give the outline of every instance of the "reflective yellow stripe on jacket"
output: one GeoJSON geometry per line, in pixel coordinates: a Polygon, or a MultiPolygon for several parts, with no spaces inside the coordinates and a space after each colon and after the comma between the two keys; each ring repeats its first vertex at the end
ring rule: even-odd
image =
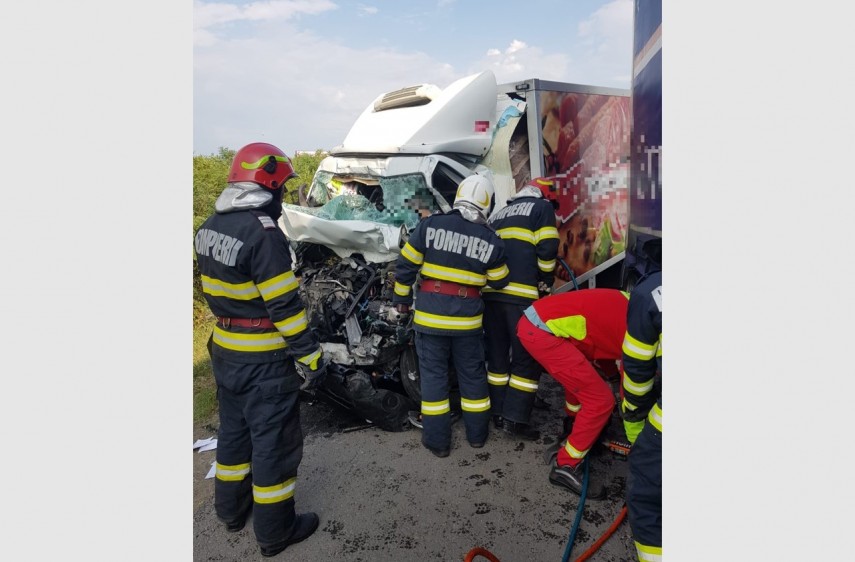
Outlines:
{"type": "Polygon", "coordinates": [[[503,264],[502,266],[492,269],[487,270],[487,279],[493,281],[497,281],[502,279],[510,274],[510,271],[506,264],[503,264]]]}
{"type": "Polygon", "coordinates": [[[481,290],[485,293],[491,292],[494,293],[501,293],[528,298],[535,300],[539,297],[537,287],[519,283],[511,282],[502,289],[496,290],[486,286],[481,290]]]}
{"type": "Polygon", "coordinates": [[[553,226],[546,226],[539,229],[535,232],[535,242],[538,243],[545,240],[550,239],[559,239],[559,235],[557,227],[553,226]]]}
{"type": "Polygon", "coordinates": [[[487,276],[474,272],[461,269],[442,266],[424,261],[421,271],[422,275],[435,279],[455,282],[478,287],[483,286],[486,282],[487,276]]]}
{"type": "Polygon", "coordinates": [[[271,300],[288,292],[298,290],[298,283],[293,271],[288,271],[272,278],[257,285],[258,290],[265,301],[271,300]]]}
{"type": "Polygon", "coordinates": [[[297,358],[297,361],[302,364],[308,366],[312,370],[317,369],[318,362],[322,355],[322,348],[319,347],[318,349],[311,353],[307,355],[297,358]]]}
{"type": "Polygon", "coordinates": [[[653,358],[656,354],[658,344],[647,344],[633,337],[627,332],[622,345],[623,352],[629,356],[642,361],[647,361],[653,358]]]}
{"type": "Polygon", "coordinates": [[[662,431],[662,411],[658,403],[653,406],[653,407],[649,413],[647,419],[650,424],[654,427],[661,433],[662,431]]]}
{"type": "Polygon", "coordinates": [[[215,324],[213,332],[213,342],[224,348],[236,351],[251,352],[271,351],[287,347],[286,343],[279,332],[272,332],[252,334],[228,332],[215,324]]]}
{"type": "Polygon", "coordinates": [[[465,317],[447,316],[427,313],[416,309],[413,318],[413,323],[426,327],[451,330],[474,330],[482,327],[482,322],[483,314],[471,317],[465,317]]]}
{"type": "Polygon", "coordinates": [[[519,227],[508,227],[497,230],[496,233],[503,239],[512,239],[530,243],[535,245],[544,240],[549,239],[559,239],[559,234],[557,228],[553,226],[547,226],[535,231],[519,227]]]}
{"type": "Polygon", "coordinates": [[[530,243],[532,245],[536,244],[535,233],[530,230],[518,227],[509,227],[496,230],[496,233],[504,240],[512,239],[530,243]]]}
{"type": "Polygon", "coordinates": [[[237,300],[251,300],[260,296],[260,292],[256,286],[252,281],[237,284],[229,283],[203,275],[201,275],[202,286],[203,292],[212,296],[225,297],[237,300]]]}
{"type": "MultiPolygon", "coordinates": [[[[652,390],[654,386],[654,379],[650,379],[641,383],[633,381],[628,374],[624,370],[623,387],[625,392],[639,397],[644,396],[652,390]]],[[[635,406],[629,405],[631,410],[635,410],[635,406]]]]}
{"type": "Polygon", "coordinates": [[[305,310],[301,310],[300,312],[293,316],[285,319],[274,324],[283,336],[293,336],[307,329],[309,327],[305,310]]]}
{"type": "Polygon", "coordinates": [[[409,296],[411,290],[411,286],[404,285],[396,281],[394,285],[394,293],[400,296],[405,297],[409,296]]]}
{"type": "Polygon", "coordinates": [[[407,242],[404,247],[401,251],[401,255],[408,260],[413,263],[417,265],[421,265],[424,261],[424,257],[422,253],[418,251],[411,245],[407,242]]]}
{"type": "Polygon", "coordinates": [[[542,260],[538,258],[537,260],[538,268],[541,271],[547,273],[554,271],[556,264],[556,260],[542,260]]]}

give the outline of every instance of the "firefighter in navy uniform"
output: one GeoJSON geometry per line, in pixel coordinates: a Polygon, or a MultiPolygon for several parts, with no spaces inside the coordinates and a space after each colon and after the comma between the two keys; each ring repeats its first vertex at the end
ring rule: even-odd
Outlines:
{"type": "Polygon", "coordinates": [[[657,374],[661,375],[662,345],[662,301],[661,238],[644,243],[643,251],[647,264],[647,272],[633,290],[627,313],[627,329],[623,344],[623,374],[621,412],[627,437],[632,445],[629,456],[629,474],[627,482],[627,511],[639,561],[648,562],[661,560],[662,552],[661,522],[662,518],[662,409],[661,384],[657,384],[657,374]]]}
{"type": "Polygon", "coordinates": [[[542,368],[522,346],[516,334],[518,321],[525,309],[552,288],[559,242],[559,237],[556,225],[557,191],[552,181],[544,178],[536,178],[510,198],[506,207],[491,216],[489,222],[504,242],[509,272],[509,283],[498,291],[485,286],[483,293],[485,303],[484,322],[488,379],[494,425],[510,434],[531,440],[539,439],[540,433],[528,424],[535,399],[542,368]]]}
{"type": "Polygon", "coordinates": [[[298,282],[293,273],[288,241],[275,222],[281,214],[285,181],[296,176],[289,158],[277,147],[264,143],[251,143],[237,151],[229,172],[228,184],[215,203],[216,212],[203,223],[195,235],[195,247],[205,300],[217,319],[209,345],[218,398],[220,423],[216,456],[215,511],[230,532],[241,530],[252,510],[254,531],[263,556],[272,556],[313,534],[319,523],[316,513],[296,514],[294,498],[297,470],[302,458],[303,439],[299,415],[299,390],[317,387],[325,376],[326,362],[316,337],[308,328],[304,306],[298,294],[298,282]]]}
{"type": "Polygon", "coordinates": [[[479,289],[487,285],[499,290],[507,284],[509,276],[503,242],[486,223],[493,202],[494,188],[489,177],[475,175],[465,178],[459,185],[451,212],[434,214],[422,220],[413,231],[396,264],[394,304],[400,313],[407,314],[414,301],[413,325],[420,373],[421,409],[423,420],[422,444],[438,457],[446,457],[450,454],[451,432],[448,367],[450,357],[457,374],[467,441],[474,448],[484,447],[489,431],[490,401],[485,368],[482,320],[484,306],[479,289]],[[418,295],[414,300],[413,287],[420,273],[418,295]]]}

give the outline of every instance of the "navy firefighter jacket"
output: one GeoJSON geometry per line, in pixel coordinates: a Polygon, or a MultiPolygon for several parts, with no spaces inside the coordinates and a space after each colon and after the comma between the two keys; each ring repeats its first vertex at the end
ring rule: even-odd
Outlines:
{"type": "Polygon", "coordinates": [[[527,304],[539,298],[538,284],[540,280],[549,287],[553,286],[559,239],[554,210],[551,203],[542,197],[522,196],[510,200],[507,206],[496,213],[489,219],[489,223],[503,240],[507,256],[507,263],[510,272],[508,285],[496,291],[487,286],[484,291],[485,300],[527,304]]]}
{"type": "Polygon", "coordinates": [[[647,419],[657,430],[662,431],[661,418],[662,397],[660,389],[653,383],[657,372],[661,375],[662,365],[662,276],[661,271],[654,271],[639,281],[633,290],[627,314],[627,328],[622,348],[624,368],[622,414],[625,421],[638,423],[647,419]]]}
{"type": "MultiPolygon", "coordinates": [[[[402,250],[396,265],[393,304],[412,304],[414,300],[412,289],[420,272],[423,285],[433,280],[479,289],[486,285],[499,290],[507,284],[509,275],[503,240],[488,226],[471,222],[463,218],[458,210],[453,210],[447,213],[437,213],[422,220],[416,227],[402,250]]],[[[470,335],[482,331],[483,302],[480,296],[468,297],[424,291],[419,291],[415,297],[414,330],[425,333],[440,335],[470,335]]]]}
{"type": "Polygon", "coordinates": [[[228,360],[244,363],[266,363],[292,357],[301,363],[314,368],[322,354],[318,341],[308,326],[307,316],[298,291],[298,281],[293,273],[289,245],[286,237],[270,216],[263,212],[252,210],[211,215],[199,228],[194,241],[204,296],[212,312],[218,317],[249,319],[251,324],[264,322],[267,326],[250,327],[236,326],[230,321],[218,321],[213,330],[212,354],[228,360]]]}

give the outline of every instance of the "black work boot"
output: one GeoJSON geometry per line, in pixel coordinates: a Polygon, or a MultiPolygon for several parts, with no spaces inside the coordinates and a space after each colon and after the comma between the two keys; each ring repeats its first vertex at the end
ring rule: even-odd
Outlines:
{"type": "Polygon", "coordinates": [[[446,448],[442,449],[435,448],[423,443],[423,446],[428,449],[431,453],[440,458],[448,457],[450,453],[450,448],[446,448]]]}
{"type": "Polygon", "coordinates": [[[253,507],[252,474],[248,473],[239,483],[221,481],[217,480],[214,485],[215,491],[215,511],[218,519],[224,523],[228,532],[234,533],[243,529],[253,507]]]}
{"type": "Polygon", "coordinates": [[[527,440],[534,441],[540,438],[540,432],[534,429],[527,424],[504,419],[502,429],[507,434],[527,440]]]}
{"type": "MultiPolygon", "coordinates": [[[[554,485],[561,486],[581,496],[583,484],[584,472],[583,462],[574,467],[570,466],[561,466],[553,464],[549,476],[549,481],[554,485]]],[[[606,495],[605,489],[602,483],[592,483],[589,472],[589,482],[586,497],[593,500],[605,499],[606,495]]]]}
{"type": "Polygon", "coordinates": [[[242,530],[251,511],[253,503],[253,497],[251,493],[245,497],[240,509],[238,517],[231,521],[226,522],[226,528],[228,532],[238,532],[242,530]]]}
{"type": "Polygon", "coordinates": [[[504,421],[501,415],[493,415],[491,416],[492,418],[493,424],[496,429],[502,429],[503,425],[503,421],[504,421]]]}
{"type": "Polygon", "coordinates": [[[295,521],[291,536],[287,539],[269,546],[260,546],[262,556],[267,557],[271,557],[280,553],[292,544],[298,543],[307,538],[314,533],[319,524],[319,519],[316,513],[312,512],[298,515],[295,521]]]}
{"type": "Polygon", "coordinates": [[[558,452],[564,445],[566,441],[564,439],[560,439],[548,447],[545,451],[543,455],[544,461],[545,464],[549,465],[553,464],[556,460],[558,452]]]}

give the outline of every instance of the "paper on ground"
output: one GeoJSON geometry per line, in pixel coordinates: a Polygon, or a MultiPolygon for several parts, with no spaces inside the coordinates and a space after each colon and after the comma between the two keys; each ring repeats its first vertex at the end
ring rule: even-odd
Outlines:
{"type": "Polygon", "coordinates": [[[200,453],[206,451],[213,450],[217,448],[217,439],[213,437],[207,439],[201,440],[197,440],[194,444],[194,449],[198,447],[199,448],[198,452],[200,453]]]}
{"type": "Polygon", "coordinates": [[[195,449],[201,447],[210,443],[216,439],[215,437],[210,437],[206,439],[198,439],[193,445],[193,449],[195,449]]]}

